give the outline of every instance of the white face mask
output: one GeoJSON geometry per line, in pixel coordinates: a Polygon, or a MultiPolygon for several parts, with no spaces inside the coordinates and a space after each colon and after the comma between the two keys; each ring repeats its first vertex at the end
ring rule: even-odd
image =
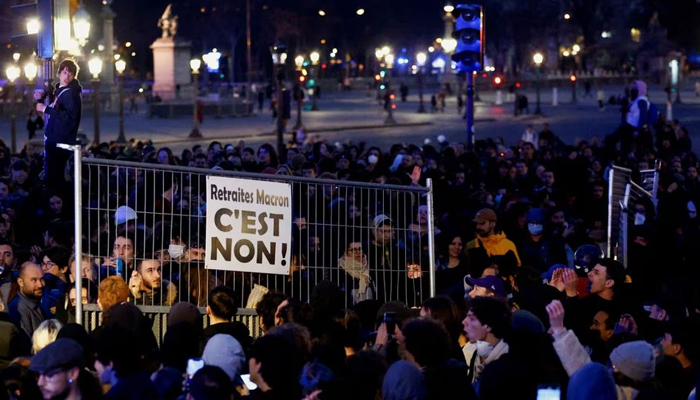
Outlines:
{"type": "Polygon", "coordinates": [[[542,234],[543,230],[543,225],[541,224],[528,223],[528,229],[531,234],[534,235],[538,235],[542,234]]]}
{"type": "Polygon", "coordinates": [[[368,158],[368,162],[371,164],[376,164],[378,161],[378,157],[375,155],[369,155],[368,158]]]}
{"type": "Polygon", "coordinates": [[[636,225],[643,225],[645,221],[645,215],[640,213],[635,213],[634,218],[635,216],[634,223],[636,225]]]}
{"type": "Polygon", "coordinates": [[[486,359],[484,358],[486,358],[490,355],[494,348],[494,346],[487,342],[483,341],[477,341],[476,344],[476,351],[479,357],[486,359]]]}
{"type": "Polygon", "coordinates": [[[170,244],[168,250],[169,256],[173,259],[179,259],[184,254],[184,250],[185,246],[183,245],[170,244]]]}

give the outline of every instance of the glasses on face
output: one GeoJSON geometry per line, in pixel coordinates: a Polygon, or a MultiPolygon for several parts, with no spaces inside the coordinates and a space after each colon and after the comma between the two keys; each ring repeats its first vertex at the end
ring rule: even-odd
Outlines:
{"type": "Polygon", "coordinates": [[[44,270],[49,270],[53,268],[56,264],[50,261],[48,262],[42,262],[41,265],[44,270]]]}

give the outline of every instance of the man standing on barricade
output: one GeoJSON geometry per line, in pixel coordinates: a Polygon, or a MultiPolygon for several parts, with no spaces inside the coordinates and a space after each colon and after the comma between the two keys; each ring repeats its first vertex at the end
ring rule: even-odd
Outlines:
{"type": "MultiPolygon", "coordinates": [[[[65,166],[72,153],[55,146],[60,143],[75,145],[77,141],[77,133],[81,118],[82,106],[81,94],[82,87],[77,79],[79,68],[73,60],[66,59],[59,64],[58,71],[59,82],[50,101],[45,104],[39,101],[36,105],[36,110],[45,115],[46,124],[44,136],[44,168],[42,176],[43,180],[52,187],[60,189],[65,180],[65,166]]],[[[46,100],[46,94],[42,92],[35,92],[34,99],[38,101],[46,100]]]]}

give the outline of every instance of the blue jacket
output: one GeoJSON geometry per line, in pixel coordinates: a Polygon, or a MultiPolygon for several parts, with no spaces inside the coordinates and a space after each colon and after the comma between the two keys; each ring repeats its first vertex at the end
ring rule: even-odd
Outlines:
{"type": "Polygon", "coordinates": [[[58,143],[75,144],[77,141],[77,133],[81,118],[82,108],[81,92],[83,88],[78,80],[74,79],[67,85],[63,87],[57,87],[54,96],[55,99],[53,103],[47,106],[44,112],[47,120],[44,136],[45,145],[54,145],[58,143]]]}

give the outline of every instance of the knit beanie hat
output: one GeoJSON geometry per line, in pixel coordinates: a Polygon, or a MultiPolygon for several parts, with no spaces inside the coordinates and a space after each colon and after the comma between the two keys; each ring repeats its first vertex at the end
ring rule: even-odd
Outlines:
{"type": "Polygon", "coordinates": [[[422,375],[419,369],[414,365],[408,362],[400,360],[396,362],[389,367],[385,376],[382,386],[382,396],[384,400],[423,400],[427,398],[427,393],[424,384],[422,375]]]}
{"type": "Polygon", "coordinates": [[[641,382],[649,380],[654,377],[655,367],[655,357],[653,347],[648,343],[644,341],[633,341],[621,345],[615,348],[610,355],[610,360],[615,368],[626,376],[635,381],[641,382]]]}
{"type": "Polygon", "coordinates": [[[202,358],[206,365],[216,366],[220,368],[233,380],[239,375],[244,365],[246,358],[242,347],[238,341],[230,335],[226,334],[215,334],[207,343],[203,353],[202,358]]]}
{"type": "Polygon", "coordinates": [[[617,400],[617,395],[616,385],[609,369],[600,363],[592,362],[587,364],[573,374],[569,381],[567,393],[567,400],[617,400]]]}

